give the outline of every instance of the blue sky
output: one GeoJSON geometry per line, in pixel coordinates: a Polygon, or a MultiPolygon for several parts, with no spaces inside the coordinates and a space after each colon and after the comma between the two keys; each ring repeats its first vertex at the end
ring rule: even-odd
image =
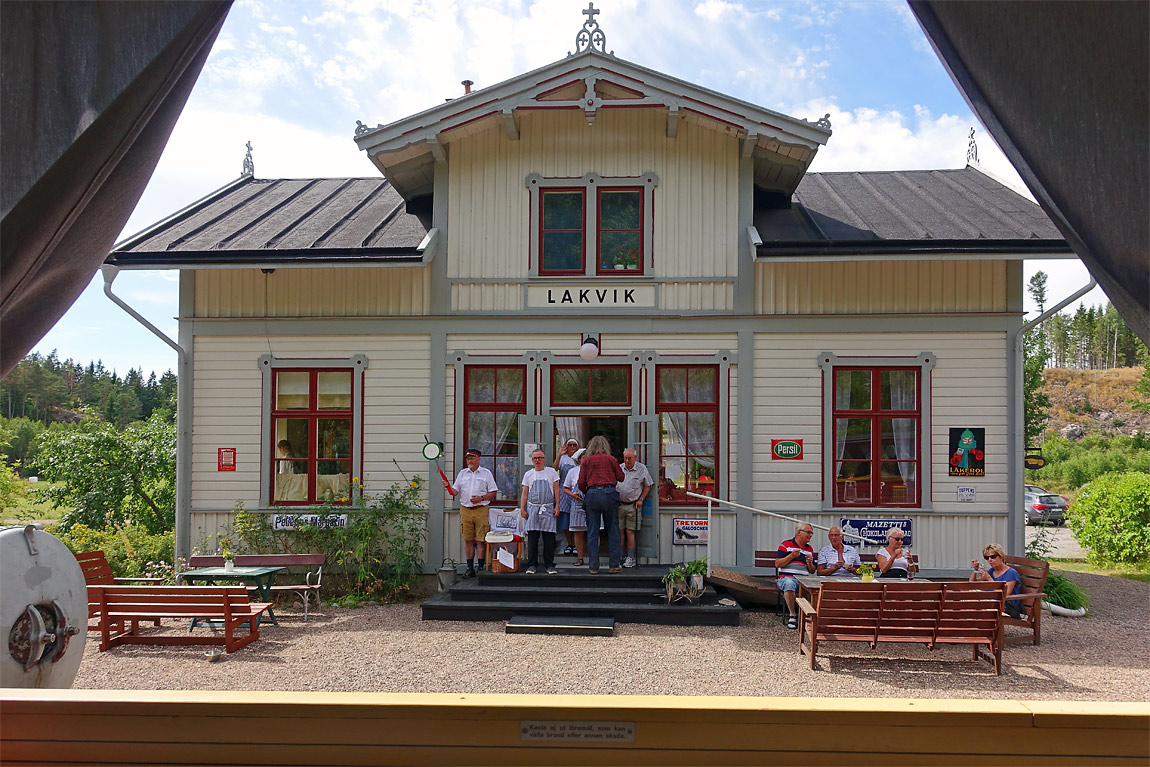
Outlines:
{"type": "MultiPolygon", "coordinates": [[[[239,177],[246,141],[252,141],[257,178],[375,176],[379,175],[352,141],[356,121],[385,124],[461,94],[464,78],[480,89],[567,56],[584,19],[580,0],[422,0],[402,3],[391,0],[236,1],[149,185],[122,234],[128,237],[239,177]]],[[[601,0],[596,5],[609,50],[621,58],[789,115],[812,120],[830,112],[834,134],[813,162],[812,171],[956,168],[965,166],[968,128],[975,127],[981,165],[1023,193],[1022,183],[966,105],[904,2],[789,0],[738,3],[725,0],[601,0]]],[[[100,276],[34,350],[84,362],[97,359],[122,374],[134,366],[159,372],[176,367],[175,353],[103,296],[100,276]]],[[[177,334],[178,280],[175,272],[121,272],[113,290],[173,338],[177,334]]],[[[1078,261],[1029,262],[1026,276],[1041,267],[1051,275],[1047,294],[1056,301],[1085,283],[1089,277],[1078,261]]],[[[1096,289],[1087,302],[1102,303],[1106,297],[1096,289]]]]}

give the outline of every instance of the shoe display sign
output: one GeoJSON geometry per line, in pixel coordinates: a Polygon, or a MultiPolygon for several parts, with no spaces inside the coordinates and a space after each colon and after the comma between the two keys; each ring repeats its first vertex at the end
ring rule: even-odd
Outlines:
{"type": "Polygon", "coordinates": [[[706,545],[708,541],[708,519],[673,518],[673,544],[678,545],[706,545]]]}

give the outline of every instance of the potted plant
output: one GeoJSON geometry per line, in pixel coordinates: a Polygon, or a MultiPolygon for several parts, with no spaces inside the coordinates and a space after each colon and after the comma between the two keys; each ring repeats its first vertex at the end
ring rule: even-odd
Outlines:
{"type": "Polygon", "coordinates": [[[628,249],[617,254],[614,258],[613,265],[615,270],[637,270],[639,266],[638,260],[639,258],[637,250],[633,249],[628,249]]]}
{"type": "Polygon", "coordinates": [[[704,588],[704,577],[708,572],[708,567],[706,558],[698,558],[687,563],[686,568],[686,574],[691,577],[692,585],[700,594],[704,588]]]}
{"type": "Polygon", "coordinates": [[[863,563],[859,566],[858,573],[862,582],[872,582],[874,579],[874,568],[872,565],[863,563]]]}
{"type": "Polygon", "coordinates": [[[674,600],[676,596],[685,586],[685,572],[681,565],[674,565],[662,579],[665,588],[667,603],[669,604],[674,600]]]}
{"type": "Polygon", "coordinates": [[[229,572],[234,570],[235,565],[233,552],[231,546],[231,538],[220,538],[220,554],[224,559],[224,569],[229,572]]]}

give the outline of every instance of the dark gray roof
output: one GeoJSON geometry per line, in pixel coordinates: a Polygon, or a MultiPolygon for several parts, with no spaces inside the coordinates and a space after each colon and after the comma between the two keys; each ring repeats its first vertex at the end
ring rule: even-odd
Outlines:
{"type": "Polygon", "coordinates": [[[1071,252],[1064,239],[1039,206],[975,168],[947,170],[807,173],[790,202],[770,195],[756,195],[754,223],[763,243],[758,249],[758,257],[844,253],[998,252],[1026,254],[1071,252]]]}
{"type": "Polygon", "coordinates": [[[430,229],[431,205],[428,196],[405,202],[384,178],[354,179],[301,179],[261,180],[245,177],[116,246],[106,261],[123,266],[201,266],[326,261],[373,262],[382,261],[419,262],[421,255],[417,248],[430,229]]]}

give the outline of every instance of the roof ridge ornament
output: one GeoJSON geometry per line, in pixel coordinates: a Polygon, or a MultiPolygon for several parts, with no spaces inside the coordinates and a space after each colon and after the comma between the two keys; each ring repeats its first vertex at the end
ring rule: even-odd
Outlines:
{"type": "Polygon", "coordinates": [[[242,176],[254,177],[254,164],[252,152],[253,148],[249,139],[246,143],[246,153],[243,159],[242,170],[242,176]]]}
{"type": "Polygon", "coordinates": [[[968,136],[969,140],[966,157],[967,164],[979,164],[977,147],[975,139],[975,128],[971,126],[968,136]]]}
{"type": "Polygon", "coordinates": [[[374,128],[368,126],[359,120],[356,120],[356,128],[354,134],[357,137],[364,135],[383,128],[383,123],[379,124],[374,128]]]}
{"type": "Polygon", "coordinates": [[[583,23],[583,27],[576,35],[576,49],[573,53],[569,52],[568,57],[592,50],[598,51],[606,55],[614,56],[614,51],[606,51],[605,34],[600,28],[595,16],[602,12],[594,8],[593,2],[589,2],[588,7],[580,12],[589,18],[583,23]]]}
{"type": "Polygon", "coordinates": [[[826,113],[823,117],[816,121],[816,126],[822,128],[829,130],[831,129],[830,113],[826,113]]]}

